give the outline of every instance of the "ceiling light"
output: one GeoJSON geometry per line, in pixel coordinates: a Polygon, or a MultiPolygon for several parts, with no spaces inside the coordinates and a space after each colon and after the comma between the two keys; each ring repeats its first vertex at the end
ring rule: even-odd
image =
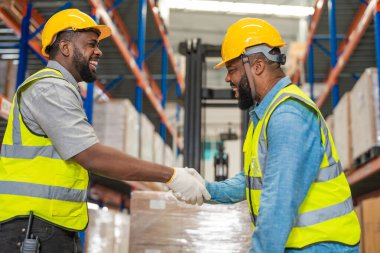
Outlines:
{"type": "Polygon", "coordinates": [[[298,17],[305,17],[314,14],[314,8],[312,7],[301,6],[283,5],[267,4],[247,3],[243,3],[220,1],[212,1],[190,0],[172,0],[166,2],[168,8],[192,11],[221,12],[235,14],[250,14],[273,15],[277,16],[298,17]]]}

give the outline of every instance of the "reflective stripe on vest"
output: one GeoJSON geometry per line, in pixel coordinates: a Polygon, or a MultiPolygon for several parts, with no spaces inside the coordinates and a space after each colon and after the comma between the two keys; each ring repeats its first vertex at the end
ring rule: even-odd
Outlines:
{"type": "Polygon", "coordinates": [[[293,226],[298,227],[302,227],[311,226],[318,223],[335,218],[348,214],[353,210],[353,205],[352,198],[350,197],[344,201],[335,205],[329,206],[328,207],[312,211],[303,213],[299,215],[295,225],[293,226]]]}
{"type": "Polygon", "coordinates": [[[0,188],[0,194],[19,195],[34,197],[49,199],[61,200],[63,201],[82,202],[86,201],[87,197],[87,190],[79,190],[61,187],[56,186],[52,186],[37,184],[21,182],[9,181],[1,181],[0,188]]]}

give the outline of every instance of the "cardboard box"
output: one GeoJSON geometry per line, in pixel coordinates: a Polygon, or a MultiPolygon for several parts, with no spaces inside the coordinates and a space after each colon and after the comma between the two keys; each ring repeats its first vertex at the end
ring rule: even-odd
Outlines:
{"type": "Polygon", "coordinates": [[[149,120],[147,116],[143,115],[141,115],[141,129],[142,133],[141,144],[141,159],[153,162],[154,158],[153,154],[154,144],[154,137],[155,129],[153,123],[149,120]]]}
{"type": "Polygon", "coordinates": [[[174,158],[172,149],[167,145],[165,143],[164,152],[164,164],[167,166],[174,166],[175,164],[175,160],[174,158]]]}
{"type": "Polygon", "coordinates": [[[362,237],[364,243],[363,248],[365,253],[380,253],[380,198],[375,198],[367,199],[362,201],[362,209],[361,209],[363,233],[362,237]]]}
{"type": "Polygon", "coordinates": [[[367,68],[364,72],[351,91],[350,95],[351,113],[351,123],[352,143],[354,143],[352,151],[354,160],[375,146],[379,146],[380,142],[380,128],[378,84],[377,76],[378,74],[376,68],[367,68]]]}
{"type": "Polygon", "coordinates": [[[134,105],[128,99],[113,99],[107,102],[98,102],[94,104],[93,122],[93,126],[99,139],[100,143],[112,147],[136,157],[139,155],[139,124],[138,126],[139,115],[135,109],[134,105]]]}
{"type": "Polygon", "coordinates": [[[153,154],[154,158],[154,162],[159,164],[163,164],[164,158],[164,145],[165,145],[163,140],[159,134],[155,132],[154,137],[154,150],[153,154]]]}
{"type": "Polygon", "coordinates": [[[334,114],[329,114],[331,115],[327,116],[325,120],[329,130],[330,130],[330,132],[333,136],[333,138],[335,138],[334,133],[334,114]]]}
{"type": "Polygon", "coordinates": [[[351,131],[350,94],[349,92],[346,92],[340,100],[338,104],[335,108],[333,112],[334,116],[334,130],[333,135],[335,146],[337,150],[342,166],[344,170],[350,169],[352,164],[352,142],[351,131]]]}
{"type": "Polygon", "coordinates": [[[360,224],[361,230],[360,247],[360,251],[358,252],[363,253],[364,253],[364,244],[363,235],[364,235],[362,215],[362,207],[360,203],[359,205],[357,205],[354,209],[356,213],[360,224]]]}
{"type": "Polygon", "coordinates": [[[149,252],[160,253],[213,252],[224,253],[246,253],[251,245],[251,240],[252,228],[246,201],[232,205],[215,205],[205,204],[199,207],[178,202],[170,192],[142,192],[136,191],[132,193],[131,206],[131,222],[130,253],[145,253],[149,252]]]}

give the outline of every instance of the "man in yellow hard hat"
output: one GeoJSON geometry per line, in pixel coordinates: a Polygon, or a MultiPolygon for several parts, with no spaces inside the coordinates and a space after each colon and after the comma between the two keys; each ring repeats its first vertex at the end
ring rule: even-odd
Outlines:
{"type": "Polygon", "coordinates": [[[227,67],[227,74],[225,80],[235,92],[241,109],[250,109],[251,122],[244,143],[244,170],[233,178],[220,182],[205,182],[193,169],[189,171],[205,184],[211,196],[211,203],[232,203],[247,200],[253,227],[252,244],[249,253],[278,253],[282,252],[327,253],[359,252],[360,229],[357,217],[353,209],[350,189],[342,169],[333,140],[322,115],[313,101],[298,88],[284,73],[281,67],[285,62],[285,55],[281,54],[280,48],[285,44],[279,32],[270,24],[264,20],[253,18],[245,18],[234,23],[227,31],[222,44],[222,61],[215,68],[227,67]]]}
{"type": "Polygon", "coordinates": [[[97,24],[86,14],[76,9],[67,9],[52,16],[47,22],[42,33],[42,53],[50,58],[47,67],[30,76],[18,89],[14,98],[1,150],[0,177],[0,252],[28,252],[54,253],[65,252],[81,252],[77,231],[85,229],[88,223],[87,204],[88,170],[107,177],[123,180],[136,180],[164,182],[174,192],[182,196],[188,203],[201,204],[204,198],[209,200],[209,195],[204,186],[185,170],[180,168],[172,168],[137,159],[99,143],[94,131],[86,118],[79,90],[78,82],[82,81],[91,82],[95,80],[98,63],[102,53],[98,46],[99,41],[111,35],[109,27],[97,24]]]}

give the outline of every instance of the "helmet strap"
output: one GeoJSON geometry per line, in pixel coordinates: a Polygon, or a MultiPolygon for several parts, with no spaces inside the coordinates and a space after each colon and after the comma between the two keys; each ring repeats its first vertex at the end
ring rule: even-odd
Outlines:
{"type": "Polygon", "coordinates": [[[253,79],[253,75],[252,75],[250,63],[249,58],[247,55],[244,54],[241,56],[242,60],[242,61],[245,71],[249,84],[251,91],[251,93],[253,101],[255,101],[256,93],[255,87],[253,79]]]}

